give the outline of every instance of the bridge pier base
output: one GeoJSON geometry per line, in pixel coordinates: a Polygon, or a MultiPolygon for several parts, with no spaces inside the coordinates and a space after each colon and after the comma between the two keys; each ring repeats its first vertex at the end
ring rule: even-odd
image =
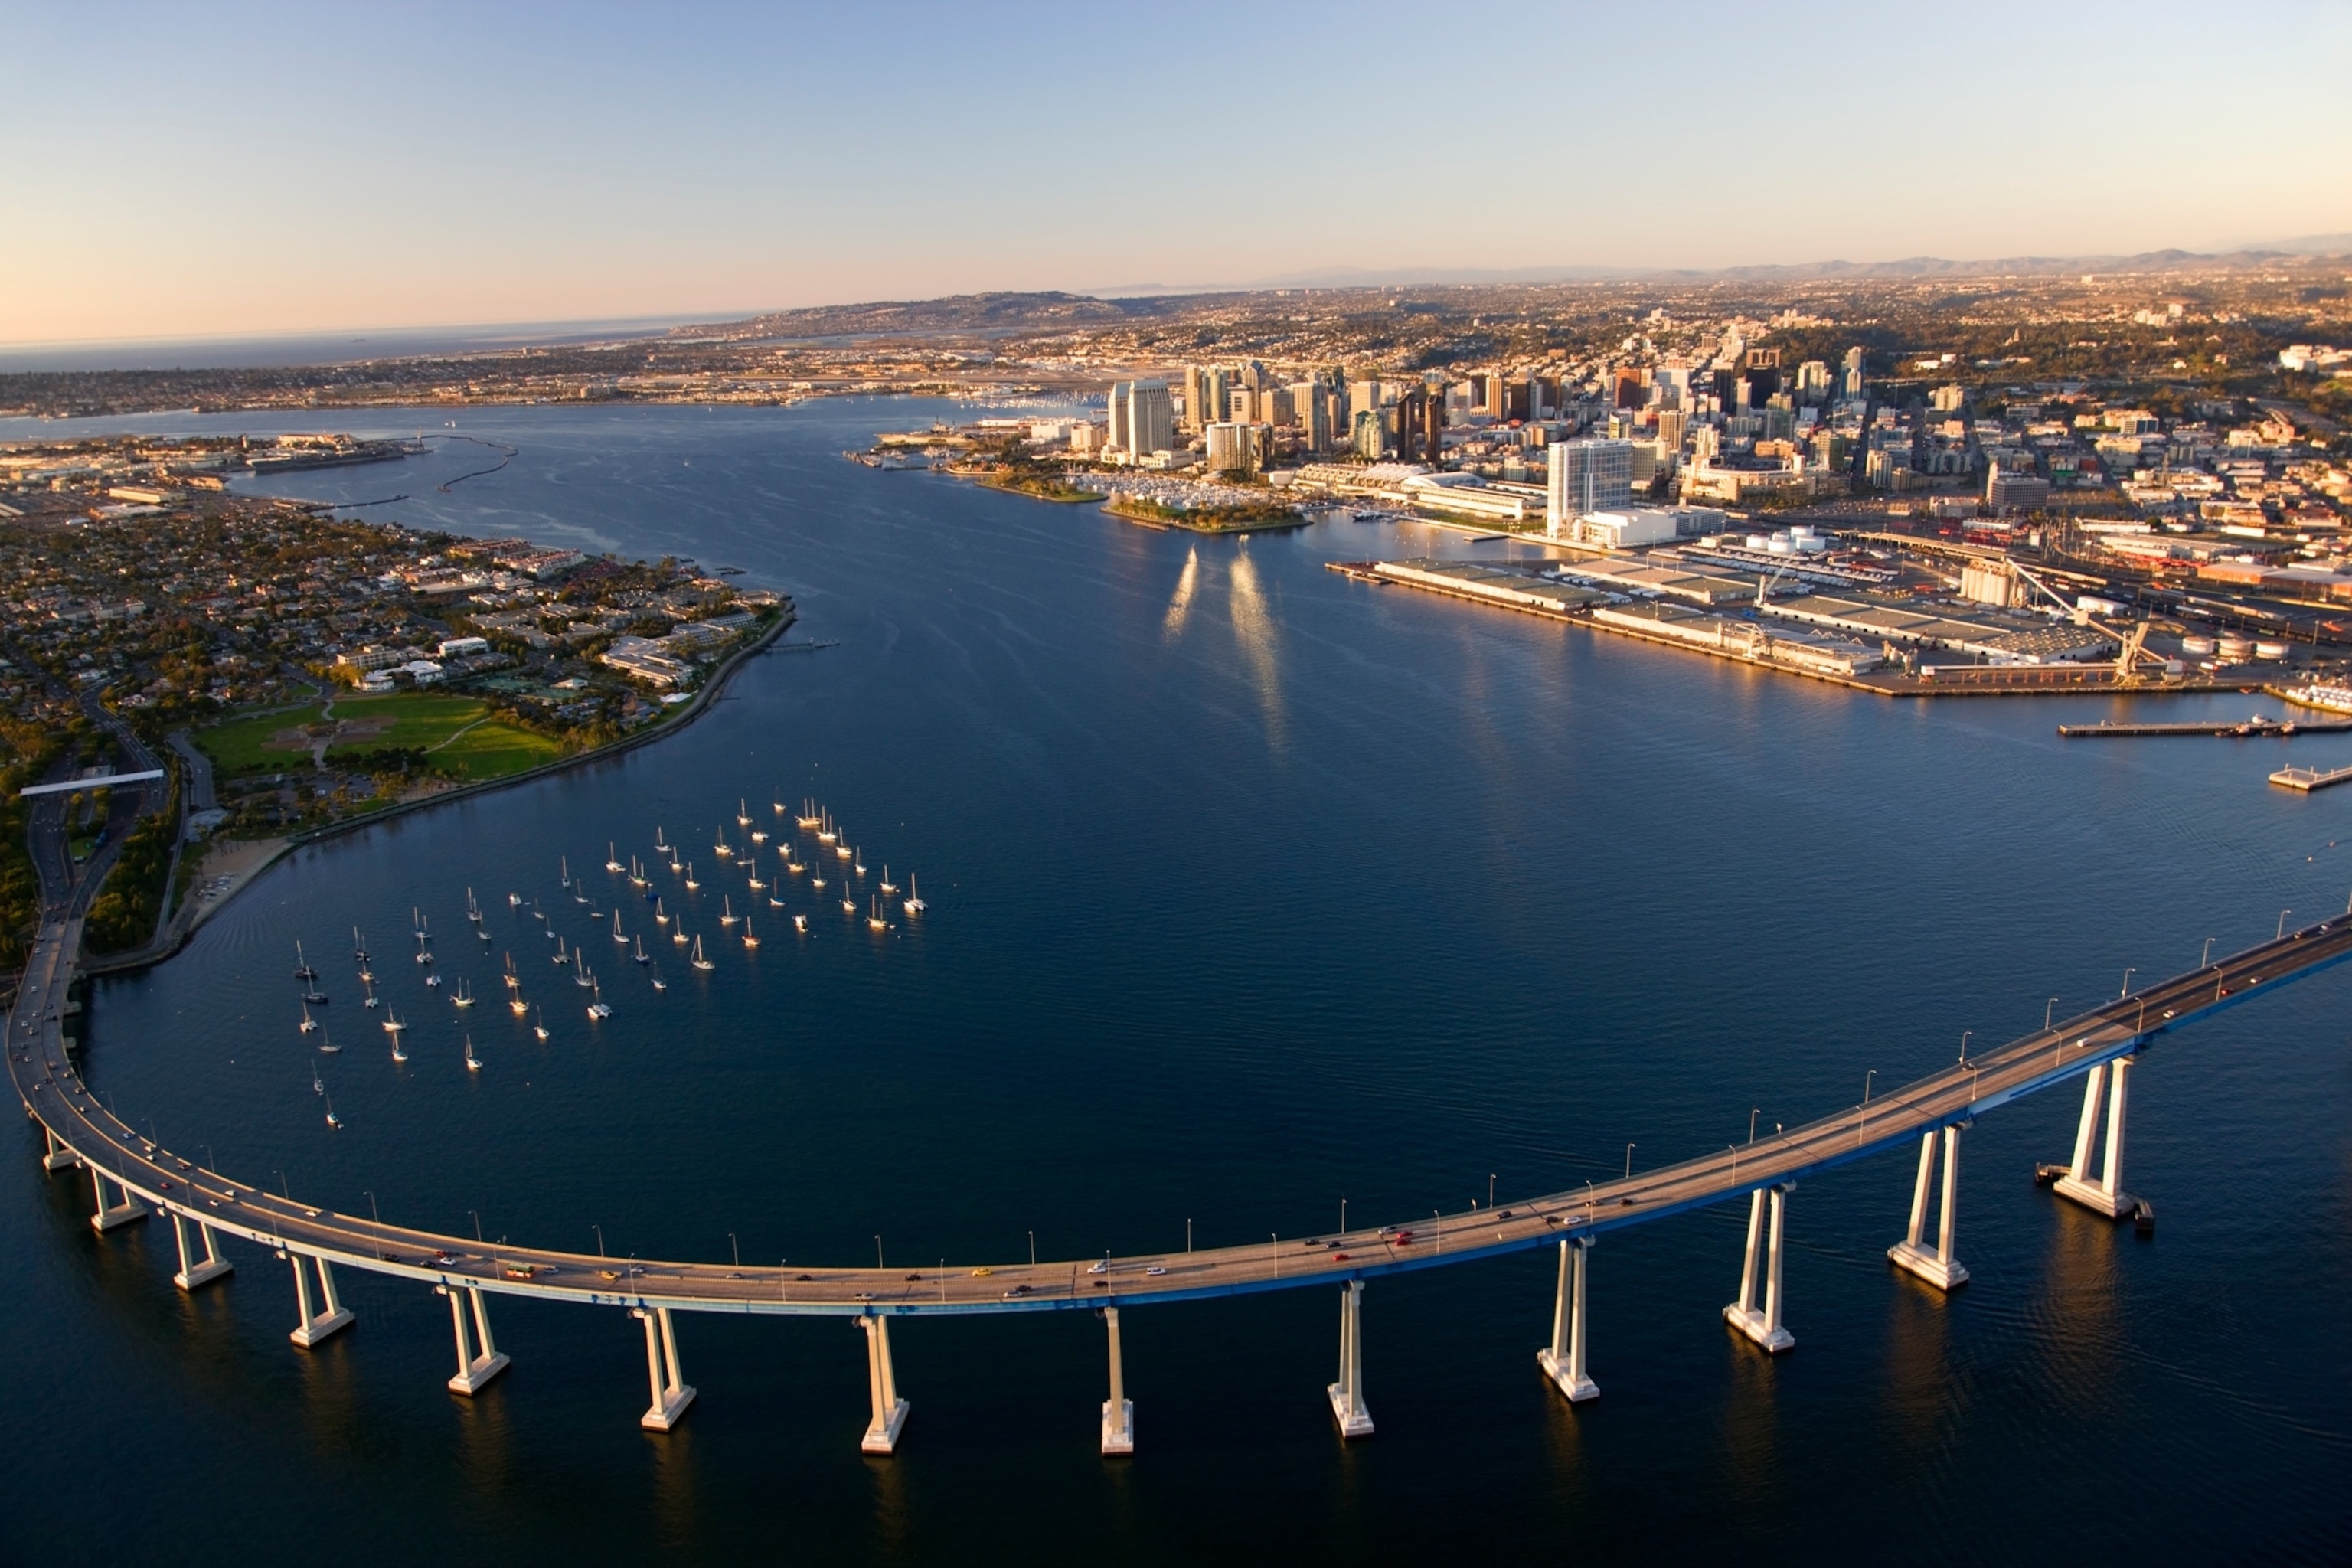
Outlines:
{"type": "Polygon", "coordinates": [[[1362,1395],[1360,1363],[1360,1300],[1364,1287],[1361,1279],[1350,1279],[1343,1286],[1339,1377],[1327,1390],[1339,1430],[1345,1440],[1373,1435],[1374,1426],[1362,1395]]]}
{"type": "Polygon", "coordinates": [[[1600,1391],[1587,1373],[1586,1268],[1591,1237],[1565,1238],[1560,1242],[1559,1272],[1550,1346],[1538,1352],[1537,1359],[1543,1371],[1572,1404],[1594,1398],[1600,1391]]]}
{"type": "Polygon", "coordinates": [[[354,1314],[340,1303],[329,1262],[324,1257],[314,1258],[321,1300],[315,1312],[310,1279],[304,1269],[305,1258],[298,1253],[284,1254],[292,1263],[301,1321],[289,1336],[293,1343],[309,1350],[354,1322],[354,1314]]]}
{"type": "Polygon", "coordinates": [[[1888,1250],[1889,1262],[1947,1292],[1969,1281],[1969,1270],[1954,1258],[1958,1154],[1961,1127],[1955,1125],[1942,1129],[1944,1155],[1937,1244],[1931,1248],[1923,1244],[1927,1196],[1934,1169],[1937,1134],[1933,1131],[1924,1133],[1906,1239],[1888,1250]]]}
{"type": "Polygon", "coordinates": [[[129,1188],[118,1181],[116,1186],[121,1196],[121,1204],[110,1205],[107,1203],[107,1184],[109,1180],[96,1164],[89,1164],[95,1196],[95,1211],[91,1220],[92,1229],[101,1234],[121,1226],[148,1218],[150,1210],[135,1198],[129,1188]]]}
{"type": "Polygon", "coordinates": [[[205,1260],[198,1264],[192,1259],[187,1231],[188,1220],[174,1210],[172,1215],[180,1266],[173,1282],[183,1290],[190,1292],[232,1271],[232,1266],[218,1255],[212,1229],[201,1221],[194,1222],[204,1240],[205,1260]]]}
{"type": "Polygon", "coordinates": [[[670,1309],[633,1309],[633,1313],[645,1323],[649,1378],[650,1405],[640,1419],[641,1428],[662,1432],[672,1431],[698,1391],[683,1384],[670,1309]]]}
{"type": "Polygon", "coordinates": [[[1792,1348],[1794,1340],[1781,1321],[1783,1237],[1785,1198],[1794,1183],[1784,1183],[1753,1191],[1739,1299],[1723,1310],[1725,1320],[1769,1353],[1776,1354],[1792,1348]],[[1760,1265],[1763,1277],[1763,1303],[1760,1310],[1755,1302],[1760,1265]],[[1765,1222],[1769,1197],[1769,1228],[1765,1222]]]}
{"type": "Polygon", "coordinates": [[[510,1357],[496,1350],[487,1315],[487,1301],[478,1287],[442,1285],[436,1289],[447,1297],[451,1305],[457,1371],[446,1383],[452,1392],[469,1396],[478,1394],[510,1364],[510,1357]],[[467,1317],[469,1303],[473,1331],[469,1339],[467,1317]]]}
{"type": "Polygon", "coordinates": [[[1115,1306],[1103,1309],[1108,1330],[1109,1380],[1109,1397],[1102,1405],[1100,1450],[1105,1456],[1132,1454],[1135,1446],[1133,1402],[1125,1396],[1118,1311],[1115,1306]]]}
{"type": "Polygon", "coordinates": [[[52,1173],[71,1167],[79,1159],[72,1150],[58,1139],[55,1133],[45,1126],[43,1130],[46,1142],[46,1151],[42,1158],[44,1169],[52,1173]]]}
{"type": "Polygon", "coordinates": [[[2130,1216],[2140,1201],[2121,1188],[2127,1090],[2127,1074],[2136,1058],[2126,1055],[2090,1070],[2071,1166],[2053,1184],[2056,1193],[2111,1219],[2130,1216]],[[2102,1172],[2095,1181],[2089,1175],[2091,1153],[2101,1119],[2101,1092],[2106,1089],[2105,1140],[2102,1172]]]}
{"type": "Polygon", "coordinates": [[[877,1454],[893,1453],[910,1409],[908,1402],[898,1394],[886,1318],[874,1313],[856,1320],[866,1335],[872,1415],[860,1445],[863,1452],[877,1454]]]}

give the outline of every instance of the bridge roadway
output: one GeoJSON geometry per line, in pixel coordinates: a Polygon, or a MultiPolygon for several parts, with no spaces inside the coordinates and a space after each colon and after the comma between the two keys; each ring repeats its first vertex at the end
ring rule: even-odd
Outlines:
{"type": "Polygon", "coordinates": [[[1475,1260],[1656,1220],[1796,1180],[1897,1147],[2137,1050],[2151,1037],[2352,956],[2352,913],[2292,933],[2111,1002],[1869,1100],[1756,1142],[1575,1190],[1426,1221],[1188,1252],[950,1268],[762,1268],[684,1262],[632,1262],[541,1248],[501,1247],[336,1213],[206,1170],[145,1138],[89,1093],[67,1058],[58,1026],[80,935],[78,917],[44,927],[8,1025],[10,1078],[29,1112],[66,1148],[50,1163],[96,1169],[156,1215],[177,1215],[278,1251],[438,1285],[594,1305],[779,1315],[918,1316],[1123,1307],[1331,1284],[1475,1260]]]}

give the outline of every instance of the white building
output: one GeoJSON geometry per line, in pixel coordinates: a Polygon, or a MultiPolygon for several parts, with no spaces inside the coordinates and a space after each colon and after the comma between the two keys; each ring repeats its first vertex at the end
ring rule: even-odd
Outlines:
{"type": "Polygon", "coordinates": [[[1173,447],[1175,437],[1174,404],[1164,383],[1157,380],[1116,383],[1110,393],[1108,446],[1138,458],[1173,447]]]}
{"type": "Polygon", "coordinates": [[[1548,448],[1549,468],[1546,531],[1554,538],[1560,537],[1579,516],[1600,512],[1624,512],[1632,505],[1633,443],[1625,440],[1582,439],[1556,443],[1548,448]]]}
{"type": "MultiPolygon", "coordinates": [[[[1573,520],[1564,536],[1576,543],[1593,548],[1617,550],[1672,542],[1678,535],[1677,521],[1673,511],[1644,508],[1580,514],[1573,520]]],[[[1560,530],[1553,529],[1554,536],[1563,536],[1560,530]]]]}

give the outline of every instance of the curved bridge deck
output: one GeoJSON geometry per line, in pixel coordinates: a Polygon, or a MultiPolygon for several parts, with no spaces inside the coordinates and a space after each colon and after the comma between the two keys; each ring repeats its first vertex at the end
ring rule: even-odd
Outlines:
{"type": "Polygon", "coordinates": [[[1243,1247],[1110,1258],[934,1269],[740,1268],[688,1262],[624,1263],[573,1252],[502,1247],[354,1217],[288,1199],[202,1167],[140,1135],[91,1096],[67,1058],[59,1022],[80,934],[79,920],[54,922],[42,930],[8,1026],[8,1072],[22,1101],[69,1154],[158,1215],[174,1215],[289,1254],[315,1257],[337,1265],[482,1291],[647,1310],[863,1317],[1045,1311],[1136,1305],[1324,1285],[1474,1260],[1657,1220],[1880,1153],[2137,1051],[2150,1037],[2352,956],[2352,914],[2308,927],[2144,990],[1778,1136],[1605,1184],[1421,1222],[1243,1247]]]}

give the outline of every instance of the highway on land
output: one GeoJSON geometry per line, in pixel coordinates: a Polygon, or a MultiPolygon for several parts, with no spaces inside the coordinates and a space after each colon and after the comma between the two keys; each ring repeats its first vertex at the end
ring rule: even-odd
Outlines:
{"type": "Polygon", "coordinates": [[[141,1135],[87,1089],[67,1055],[59,1025],[80,939],[80,914],[93,879],[45,921],[7,1026],[9,1076],[27,1110],[75,1155],[157,1214],[173,1213],[278,1251],[422,1281],[589,1304],[784,1315],[972,1314],[1135,1305],[1331,1284],[1487,1258],[1664,1218],[1865,1158],[2084,1073],[2195,1018],[2352,957],[2352,914],[2299,930],[1973,1057],[1900,1089],[1755,1142],[1576,1190],[1401,1224],[1198,1251],[908,1270],[877,1268],[793,1268],[608,1259],[587,1254],[499,1246],[346,1215],[207,1170],[141,1135]]]}

